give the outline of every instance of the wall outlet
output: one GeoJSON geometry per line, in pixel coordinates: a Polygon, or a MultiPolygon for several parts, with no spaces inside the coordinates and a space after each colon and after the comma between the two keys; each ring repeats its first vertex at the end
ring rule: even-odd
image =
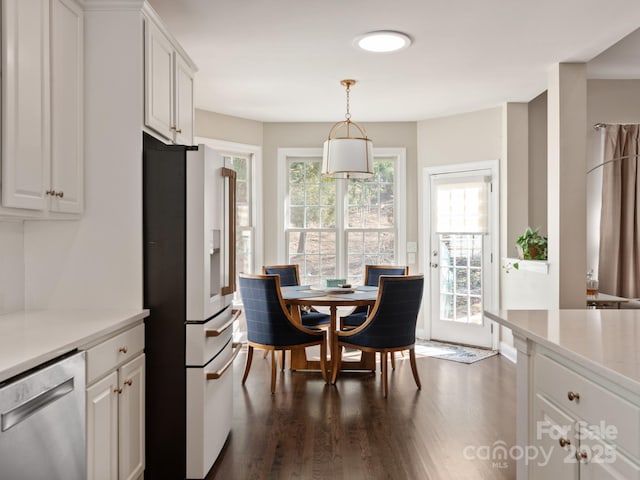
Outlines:
{"type": "Polygon", "coordinates": [[[412,242],[407,242],[407,253],[416,253],[417,251],[417,242],[410,241],[412,242]]]}

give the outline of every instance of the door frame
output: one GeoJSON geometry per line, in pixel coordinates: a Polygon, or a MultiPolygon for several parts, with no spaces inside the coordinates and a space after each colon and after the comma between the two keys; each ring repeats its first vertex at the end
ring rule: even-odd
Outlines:
{"type": "MultiPolygon", "coordinates": [[[[423,168],[422,183],[422,203],[423,209],[421,217],[422,221],[422,247],[421,264],[425,279],[425,289],[427,293],[422,310],[422,332],[418,331],[427,339],[431,339],[431,299],[432,285],[430,268],[431,237],[431,176],[439,174],[472,172],[478,170],[491,170],[491,196],[489,214],[489,221],[491,236],[491,263],[489,267],[490,282],[489,283],[490,291],[489,295],[483,295],[483,309],[497,308],[499,304],[499,281],[500,277],[499,258],[500,233],[499,212],[500,195],[499,188],[500,183],[499,174],[499,160],[484,161],[435,166],[423,168]]],[[[486,321],[491,322],[492,328],[492,348],[497,350],[499,342],[499,329],[496,324],[485,316],[486,321]]]]}

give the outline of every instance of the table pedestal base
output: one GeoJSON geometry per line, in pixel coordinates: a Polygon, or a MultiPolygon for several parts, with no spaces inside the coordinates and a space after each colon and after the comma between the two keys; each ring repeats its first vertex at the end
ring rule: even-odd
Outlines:
{"type": "MultiPolygon", "coordinates": [[[[342,360],[340,371],[351,370],[376,371],[375,356],[375,352],[362,352],[361,361],[356,361],[342,360]]],[[[292,351],[291,358],[291,370],[320,370],[320,360],[308,360],[305,351],[302,349],[297,349],[292,351]]],[[[327,362],[329,370],[333,369],[332,361],[328,360],[327,362]]]]}

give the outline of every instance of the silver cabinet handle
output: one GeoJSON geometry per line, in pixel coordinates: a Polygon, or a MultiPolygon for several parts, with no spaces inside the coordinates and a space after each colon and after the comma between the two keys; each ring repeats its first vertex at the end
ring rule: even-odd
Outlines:
{"type": "Polygon", "coordinates": [[[37,411],[62,397],[68,393],[72,392],[74,388],[74,378],[72,377],[55,386],[27,400],[10,410],[1,414],[1,431],[3,432],[18,424],[37,411]]]}
{"type": "Polygon", "coordinates": [[[222,376],[228,369],[230,367],[242,348],[242,343],[233,343],[233,353],[230,359],[224,364],[222,368],[215,372],[209,372],[205,375],[207,380],[215,380],[221,378],[222,376]]]}

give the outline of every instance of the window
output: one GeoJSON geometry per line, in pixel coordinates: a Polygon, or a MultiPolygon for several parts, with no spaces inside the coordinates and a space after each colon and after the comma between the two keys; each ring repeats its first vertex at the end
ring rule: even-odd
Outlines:
{"type": "Polygon", "coordinates": [[[486,176],[470,177],[452,177],[443,174],[442,178],[434,177],[435,203],[435,220],[436,233],[439,237],[440,279],[440,319],[481,325],[483,321],[482,294],[483,260],[483,235],[488,233],[488,197],[490,178],[486,176]]]}
{"type": "Polygon", "coordinates": [[[297,263],[300,267],[301,282],[305,284],[318,284],[329,278],[345,278],[352,283],[362,283],[365,264],[395,264],[404,263],[404,205],[403,196],[397,192],[404,192],[404,149],[381,149],[374,153],[374,176],[368,179],[356,180],[337,180],[321,177],[321,151],[317,149],[281,149],[279,153],[281,176],[285,180],[280,192],[284,209],[281,219],[284,249],[282,263],[297,263]]]}

